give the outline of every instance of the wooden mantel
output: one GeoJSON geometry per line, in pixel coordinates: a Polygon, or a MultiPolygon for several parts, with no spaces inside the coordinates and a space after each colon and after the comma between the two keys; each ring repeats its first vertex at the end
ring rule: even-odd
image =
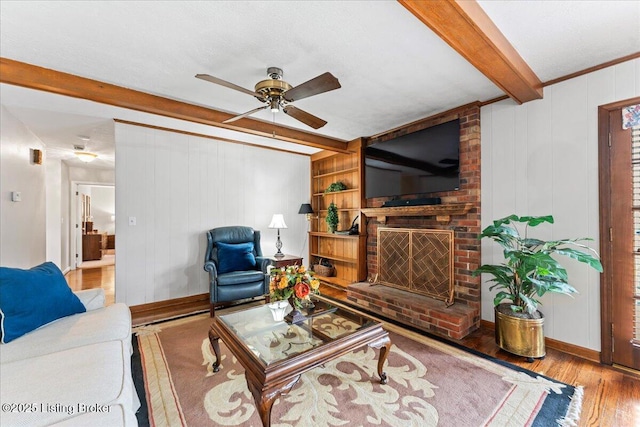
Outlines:
{"type": "Polygon", "coordinates": [[[396,216],[408,217],[409,216],[435,216],[438,223],[445,224],[449,223],[452,215],[463,215],[470,211],[474,203],[453,203],[451,204],[428,205],[414,206],[382,207],[378,208],[361,208],[361,212],[364,216],[371,217],[376,217],[378,222],[386,223],[387,217],[396,216]]]}

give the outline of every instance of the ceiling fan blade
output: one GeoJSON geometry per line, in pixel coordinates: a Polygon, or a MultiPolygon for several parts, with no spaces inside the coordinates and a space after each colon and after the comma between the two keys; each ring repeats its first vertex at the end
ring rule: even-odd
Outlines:
{"type": "Polygon", "coordinates": [[[314,129],[318,129],[327,124],[327,122],[313,115],[293,106],[290,105],[283,108],[284,113],[306,124],[314,129]]]}
{"type": "Polygon", "coordinates": [[[249,111],[239,115],[233,117],[222,122],[225,123],[230,123],[250,115],[261,110],[265,109],[269,107],[269,105],[266,105],[249,111]]]}
{"type": "Polygon", "coordinates": [[[230,88],[247,94],[256,97],[260,97],[260,95],[252,91],[239,86],[221,79],[205,74],[198,74],[194,77],[204,80],[230,88]]]}
{"type": "Polygon", "coordinates": [[[320,75],[285,92],[283,96],[286,101],[291,102],[296,101],[311,96],[326,92],[340,88],[341,86],[337,78],[335,78],[331,73],[327,72],[320,75]]]}

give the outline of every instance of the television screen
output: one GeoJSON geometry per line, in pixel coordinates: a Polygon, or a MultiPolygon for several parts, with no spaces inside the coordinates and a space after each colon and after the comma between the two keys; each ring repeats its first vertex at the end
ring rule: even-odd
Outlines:
{"type": "Polygon", "coordinates": [[[457,190],[459,186],[459,154],[460,124],[458,119],[451,121],[408,134],[389,140],[372,144],[365,148],[365,192],[366,198],[389,196],[393,197],[411,194],[418,194],[457,190]]]}

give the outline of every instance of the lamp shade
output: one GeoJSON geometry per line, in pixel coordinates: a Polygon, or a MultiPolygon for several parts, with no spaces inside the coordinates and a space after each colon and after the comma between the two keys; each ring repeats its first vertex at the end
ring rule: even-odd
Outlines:
{"type": "Polygon", "coordinates": [[[301,204],[298,214],[310,214],[314,213],[314,212],[311,205],[307,203],[308,204],[301,204]]]}
{"type": "Polygon", "coordinates": [[[288,228],[284,220],[283,214],[274,214],[268,227],[274,229],[284,229],[288,228]]]}

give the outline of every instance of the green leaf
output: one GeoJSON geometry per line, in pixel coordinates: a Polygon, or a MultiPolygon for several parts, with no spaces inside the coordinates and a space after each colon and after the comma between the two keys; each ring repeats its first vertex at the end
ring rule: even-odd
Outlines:
{"type": "Polygon", "coordinates": [[[496,306],[506,299],[512,301],[512,296],[510,293],[504,292],[499,292],[495,295],[494,300],[494,306],[496,306]]]}
{"type": "Polygon", "coordinates": [[[553,224],[554,223],[554,219],[552,215],[548,215],[544,216],[540,216],[536,217],[530,216],[524,216],[520,218],[520,222],[526,222],[528,226],[533,227],[534,227],[545,222],[553,224]]]}
{"type": "Polygon", "coordinates": [[[505,224],[509,224],[513,222],[514,221],[519,222],[520,218],[514,214],[513,214],[506,217],[496,220],[493,221],[494,226],[498,227],[505,224]]]}
{"type": "Polygon", "coordinates": [[[576,260],[587,264],[599,272],[603,272],[603,268],[601,263],[599,259],[589,254],[579,250],[568,248],[561,249],[557,249],[556,253],[567,256],[576,260]]]}
{"type": "Polygon", "coordinates": [[[525,311],[530,314],[534,314],[537,309],[539,303],[540,302],[526,295],[520,294],[520,297],[523,302],[522,306],[524,310],[525,311]]]}
{"type": "Polygon", "coordinates": [[[504,265],[482,265],[471,274],[476,277],[478,274],[483,273],[490,274],[494,276],[493,282],[494,281],[503,285],[508,286],[513,282],[513,271],[508,267],[504,265]]]}

